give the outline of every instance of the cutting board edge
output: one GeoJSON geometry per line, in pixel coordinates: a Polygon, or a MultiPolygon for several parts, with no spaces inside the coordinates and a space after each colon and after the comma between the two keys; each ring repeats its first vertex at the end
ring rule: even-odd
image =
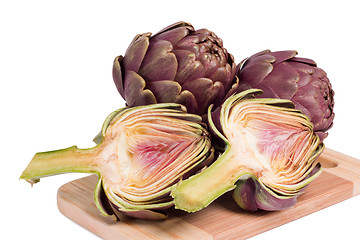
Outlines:
{"type": "Polygon", "coordinates": [[[334,166],[329,168],[323,168],[325,171],[347,180],[353,183],[353,196],[360,195],[360,160],[328,148],[326,148],[320,156],[319,160],[322,164],[324,161],[326,165],[334,166]]]}
{"type": "MultiPolygon", "coordinates": [[[[86,211],[86,206],[90,205],[83,202],[79,202],[71,201],[69,192],[74,189],[78,191],[89,191],[89,189],[84,189],[83,184],[79,184],[79,182],[97,178],[97,175],[92,175],[78,179],[77,179],[62,185],[58,190],[57,195],[57,205],[59,210],[64,216],[101,238],[112,240],[116,239],[127,240],[135,240],[139,239],[143,240],[162,239],[189,239],[185,237],[188,234],[195,237],[198,240],[213,240],[213,236],[207,232],[187,222],[180,218],[174,217],[170,220],[167,219],[163,224],[173,230],[168,234],[160,234],[161,228],[153,229],[151,225],[152,221],[137,219],[135,219],[136,223],[129,221],[123,221],[121,226],[117,223],[115,216],[104,216],[95,210],[95,212],[86,211]],[[107,231],[103,231],[103,229],[107,229],[107,231]],[[87,219],[87,222],[82,220],[87,219]]],[[[85,199],[94,205],[93,200],[85,199]]]]}
{"type": "MultiPolygon", "coordinates": [[[[95,235],[103,239],[111,239],[112,231],[107,231],[105,232],[101,231],[101,228],[108,228],[108,225],[104,222],[100,222],[93,216],[87,212],[82,210],[78,205],[68,199],[65,194],[64,194],[68,185],[78,180],[73,181],[63,185],[58,189],[57,196],[57,205],[60,212],[66,217],[80,226],[84,228],[95,235]],[[78,218],[87,219],[87,221],[79,221],[78,218]]],[[[121,238],[125,240],[132,240],[120,232],[116,232],[121,238]]],[[[92,176],[88,176],[87,178],[92,176]]]]}

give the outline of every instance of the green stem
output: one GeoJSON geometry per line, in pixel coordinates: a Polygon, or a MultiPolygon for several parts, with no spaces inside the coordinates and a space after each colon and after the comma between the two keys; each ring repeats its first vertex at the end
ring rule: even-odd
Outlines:
{"type": "Polygon", "coordinates": [[[73,172],[88,173],[98,173],[97,167],[96,156],[99,150],[98,146],[93,148],[85,149],[79,149],[75,146],[67,148],[53,151],[43,152],[37,153],[33,158],[27,167],[23,172],[20,178],[32,183],[38,182],[41,177],[43,177],[65,173],[73,172]]]}
{"type": "Polygon", "coordinates": [[[239,160],[230,149],[229,146],[226,151],[208,168],[184,181],[179,182],[173,190],[171,194],[173,196],[176,208],[184,210],[188,212],[194,212],[203,209],[220,196],[236,187],[235,183],[240,177],[251,173],[247,168],[243,166],[239,160]]]}

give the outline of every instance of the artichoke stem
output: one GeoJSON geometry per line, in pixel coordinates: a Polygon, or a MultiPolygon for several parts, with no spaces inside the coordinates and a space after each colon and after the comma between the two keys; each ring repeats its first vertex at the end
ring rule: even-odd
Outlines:
{"type": "Polygon", "coordinates": [[[41,177],[43,177],[65,173],[73,172],[86,173],[98,173],[97,168],[96,157],[98,150],[98,146],[93,148],[85,149],[79,149],[75,146],[73,146],[68,148],[52,151],[36,153],[35,155],[27,167],[23,172],[20,178],[25,180],[32,184],[38,182],[41,177]]]}
{"type": "Polygon", "coordinates": [[[235,182],[241,177],[251,173],[246,167],[241,164],[238,158],[234,157],[234,153],[230,150],[230,146],[228,146],[227,150],[209,167],[198,174],[193,176],[186,180],[179,182],[173,190],[171,194],[173,196],[175,204],[175,208],[190,212],[195,212],[207,206],[217,198],[236,187],[235,182]]]}

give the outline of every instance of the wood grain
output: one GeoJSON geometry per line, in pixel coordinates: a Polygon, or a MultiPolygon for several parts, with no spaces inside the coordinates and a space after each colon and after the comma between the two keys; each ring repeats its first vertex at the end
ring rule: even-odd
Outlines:
{"type": "Polygon", "coordinates": [[[204,209],[198,212],[189,214],[179,210],[172,209],[168,211],[169,218],[163,221],[149,221],[133,219],[125,217],[116,222],[113,217],[105,217],[100,214],[93,201],[93,192],[98,176],[89,176],[63,185],[58,192],[58,208],[67,217],[103,239],[245,239],[307,215],[342,201],[360,193],[360,161],[327,148],[321,156],[320,160],[326,168],[319,178],[314,181],[299,198],[298,202],[295,206],[283,211],[275,212],[260,211],[255,213],[248,213],[240,209],[232,199],[230,194],[226,194],[204,209]]]}
{"type": "Polygon", "coordinates": [[[353,196],[360,195],[360,164],[358,159],[348,156],[333,150],[326,148],[319,158],[320,162],[326,167],[328,166],[330,168],[325,168],[325,171],[338,176],[352,182],[354,184],[353,191],[353,196]]]}

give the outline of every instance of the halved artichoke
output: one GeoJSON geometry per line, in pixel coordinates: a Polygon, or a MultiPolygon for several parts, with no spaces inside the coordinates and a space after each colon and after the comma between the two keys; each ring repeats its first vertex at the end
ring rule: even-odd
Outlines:
{"type": "Polygon", "coordinates": [[[294,109],[294,106],[290,100],[254,98],[254,94],[260,94],[261,90],[251,89],[232,96],[225,101],[220,111],[219,122],[221,129],[216,128],[209,109],[208,120],[213,132],[221,138],[226,144],[224,153],[211,165],[200,173],[195,175],[184,181],[180,181],[171,193],[175,203],[175,207],[189,212],[195,212],[205,207],[224,193],[235,189],[234,196],[237,203],[244,209],[254,211],[258,209],[271,210],[280,210],[295,204],[297,196],[302,193],[304,188],[320,174],[321,169],[316,160],[317,156],[321,153],[324,147],[319,138],[313,131],[313,127],[308,118],[298,110],[294,109]]]}
{"type": "Polygon", "coordinates": [[[95,190],[95,204],[104,215],[118,214],[123,213],[130,216],[147,219],[163,219],[167,215],[161,211],[173,205],[173,200],[169,194],[172,188],[181,178],[185,178],[194,173],[209,163],[213,158],[213,150],[208,132],[201,123],[201,116],[187,113],[186,108],[178,104],[170,103],[168,104],[158,104],[121,109],[113,112],[106,119],[97,140],[99,144],[93,148],[85,149],[79,149],[75,146],[65,149],[47,152],[37,153],[20,177],[31,183],[37,183],[41,177],[70,172],[78,172],[93,173],[99,175],[99,180],[95,190]]]}

